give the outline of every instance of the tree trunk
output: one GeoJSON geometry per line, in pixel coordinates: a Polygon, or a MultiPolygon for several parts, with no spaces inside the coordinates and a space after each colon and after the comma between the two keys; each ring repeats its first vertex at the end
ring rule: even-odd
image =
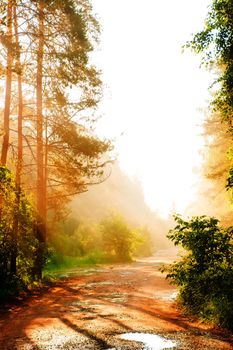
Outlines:
{"type": "Polygon", "coordinates": [[[21,186],[21,177],[23,158],[23,107],[22,76],[22,72],[21,57],[19,40],[18,25],[16,9],[16,1],[14,0],[14,28],[15,34],[16,56],[17,69],[18,89],[18,152],[17,156],[16,175],[16,184],[19,189],[21,186]]]}
{"type": "Polygon", "coordinates": [[[22,80],[22,70],[20,52],[19,39],[18,26],[16,6],[16,0],[13,0],[13,7],[14,29],[15,38],[16,54],[17,73],[18,85],[18,148],[16,170],[16,180],[15,178],[16,186],[16,192],[15,207],[13,227],[12,238],[13,244],[13,248],[11,258],[11,263],[10,270],[12,274],[16,274],[17,270],[16,264],[17,256],[17,246],[19,226],[20,196],[21,198],[21,177],[23,157],[23,106],[22,80]]]}
{"type": "Polygon", "coordinates": [[[39,244],[37,255],[36,264],[36,277],[40,280],[42,276],[43,256],[44,244],[46,240],[45,219],[45,197],[44,174],[44,156],[43,133],[43,67],[44,41],[44,0],[39,0],[38,12],[39,30],[37,61],[36,91],[36,95],[37,121],[36,120],[37,126],[37,217],[36,234],[39,244]]]}
{"type": "Polygon", "coordinates": [[[5,166],[7,161],[7,156],[9,145],[10,123],[10,117],[11,97],[12,75],[12,65],[13,61],[12,52],[12,0],[8,0],[7,11],[7,36],[6,34],[7,42],[7,56],[6,79],[5,101],[4,112],[4,132],[2,148],[1,157],[1,165],[5,166]]]}
{"type": "Polygon", "coordinates": [[[44,219],[45,231],[47,234],[47,209],[48,211],[47,204],[47,190],[48,172],[48,121],[46,117],[45,124],[45,137],[44,156],[44,188],[43,186],[44,194],[44,219]]]}

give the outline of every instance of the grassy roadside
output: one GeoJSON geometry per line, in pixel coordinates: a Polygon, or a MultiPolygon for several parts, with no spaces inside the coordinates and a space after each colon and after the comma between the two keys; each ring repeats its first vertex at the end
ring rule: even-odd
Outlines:
{"type": "MultiPolygon", "coordinates": [[[[66,256],[54,253],[51,255],[43,270],[43,276],[41,281],[34,281],[30,283],[25,284],[21,283],[16,289],[15,285],[10,286],[7,290],[0,290],[0,305],[2,305],[26,298],[31,295],[37,294],[46,290],[64,278],[68,278],[77,274],[86,273],[85,269],[97,268],[97,266],[101,265],[123,263],[117,257],[113,256],[108,256],[102,252],[96,251],[82,257],[78,257],[66,256]],[[80,269],[80,271],[76,270],[80,269]]],[[[125,261],[125,263],[129,263],[134,260],[125,261]]]]}
{"type": "MultiPolygon", "coordinates": [[[[81,257],[77,257],[65,256],[57,254],[54,254],[50,259],[46,265],[43,272],[43,278],[45,281],[51,279],[60,279],[60,274],[64,274],[70,271],[81,268],[90,268],[98,265],[111,264],[121,263],[116,257],[112,256],[106,256],[106,254],[97,251],[85,256],[81,257]]],[[[129,263],[133,260],[126,262],[129,263]]]]}

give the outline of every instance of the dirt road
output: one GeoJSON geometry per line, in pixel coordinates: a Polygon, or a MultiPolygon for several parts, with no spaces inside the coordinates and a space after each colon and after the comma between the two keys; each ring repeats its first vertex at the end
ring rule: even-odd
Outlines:
{"type": "Polygon", "coordinates": [[[233,349],[233,338],[228,334],[196,322],[185,316],[177,308],[174,301],[176,291],[174,287],[169,284],[159,270],[161,264],[168,261],[168,256],[161,251],[156,257],[139,261],[128,265],[117,265],[92,268],[73,271],[60,282],[41,295],[34,296],[7,310],[1,310],[0,321],[0,349],[7,349],[11,350],[18,349],[33,350],[78,349],[83,350],[96,349],[121,350],[144,349],[166,349],[162,347],[148,347],[138,342],[120,339],[120,334],[135,332],[155,334],[170,340],[176,344],[175,349],[183,350],[190,349],[210,350],[233,349]]]}

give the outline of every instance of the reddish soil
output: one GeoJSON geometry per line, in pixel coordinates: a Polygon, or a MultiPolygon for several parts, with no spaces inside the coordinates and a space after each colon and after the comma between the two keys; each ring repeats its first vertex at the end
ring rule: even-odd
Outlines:
{"type": "Polygon", "coordinates": [[[169,261],[165,253],[161,252],[156,257],[143,260],[131,264],[123,265],[102,266],[88,269],[81,269],[73,271],[61,281],[47,291],[29,298],[16,305],[1,311],[0,320],[0,349],[7,349],[11,350],[18,349],[32,350],[79,349],[83,350],[94,349],[122,350],[143,349],[142,343],[126,341],[119,338],[120,334],[131,332],[141,332],[157,334],[177,343],[176,349],[182,350],[192,349],[209,350],[233,349],[233,336],[221,330],[200,323],[184,315],[173,300],[175,288],[169,284],[159,270],[160,265],[169,261]]]}

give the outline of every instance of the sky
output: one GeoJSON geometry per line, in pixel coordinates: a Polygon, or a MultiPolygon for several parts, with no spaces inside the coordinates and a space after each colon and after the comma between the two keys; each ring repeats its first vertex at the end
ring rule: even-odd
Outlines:
{"type": "Polygon", "coordinates": [[[142,184],[146,201],[151,208],[165,217],[173,210],[182,214],[194,196],[197,173],[196,169],[200,167],[201,159],[200,150],[203,146],[203,140],[201,136],[201,126],[204,116],[203,110],[208,104],[209,95],[208,88],[211,82],[211,73],[200,68],[200,58],[188,50],[182,53],[182,45],[191,38],[191,34],[202,29],[210,0],[168,0],[164,1],[154,0],[92,0],[94,10],[102,26],[102,30],[100,44],[93,57],[94,62],[103,71],[104,95],[99,111],[102,116],[97,128],[99,133],[115,140],[116,151],[121,168],[129,175],[138,177],[142,184]]]}

